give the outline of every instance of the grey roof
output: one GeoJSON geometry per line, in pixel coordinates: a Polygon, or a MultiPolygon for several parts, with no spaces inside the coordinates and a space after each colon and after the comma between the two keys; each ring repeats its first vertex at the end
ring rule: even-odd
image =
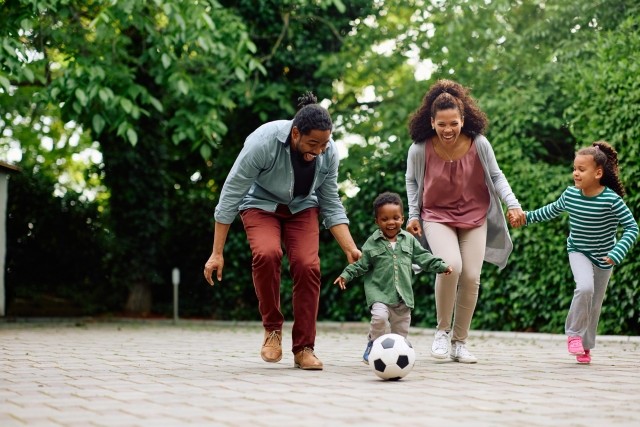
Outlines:
{"type": "Polygon", "coordinates": [[[3,161],[0,161],[0,172],[11,173],[16,172],[20,172],[20,168],[17,166],[7,163],[3,161]]]}

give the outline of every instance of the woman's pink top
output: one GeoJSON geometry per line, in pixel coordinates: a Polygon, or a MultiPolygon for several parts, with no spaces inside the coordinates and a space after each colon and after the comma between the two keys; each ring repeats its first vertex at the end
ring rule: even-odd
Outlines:
{"type": "Polygon", "coordinates": [[[459,159],[451,161],[445,160],[436,154],[432,143],[425,143],[426,157],[426,168],[421,216],[424,221],[445,223],[453,227],[466,229],[478,227],[485,222],[490,200],[482,164],[478,156],[475,144],[472,142],[469,149],[465,155],[459,159]]]}

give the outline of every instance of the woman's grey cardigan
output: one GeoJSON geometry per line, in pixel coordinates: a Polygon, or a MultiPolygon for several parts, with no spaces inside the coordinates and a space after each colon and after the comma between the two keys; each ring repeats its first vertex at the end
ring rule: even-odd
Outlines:
{"type": "MultiPolygon", "coordinates": [[[[508,258],[513,248],[504,213],[501,206],[500,199],[506,204],[508,209],[521,207],[505,176],[499,167],[490,143],[483,135],[477,135],[474,140],[479,157],[483,166],[486,184],[489,190],[490,203],[487,215],[487,240],[484,260],[495,265],[502,269],[506,266],[508,258]]],[[[420,214],[422,208],[424,180],[426,166],[425,151],[425,141],[418,143],[414,142],[409,149],[408,155],[406,177],[406,185],[409,213],[408,220],[417,219],[421,221],[420,214]]],[[[423,232],[421,241],[424,246],[428,247],[423,232]]]]}

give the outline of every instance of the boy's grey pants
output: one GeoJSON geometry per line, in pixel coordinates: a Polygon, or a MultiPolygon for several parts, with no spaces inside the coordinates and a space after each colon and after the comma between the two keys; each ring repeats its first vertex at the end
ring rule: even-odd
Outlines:
{"type": "Polygon", "coordinates": [[[389,323],[391,333],[398,334],[406,338],[409,330],[411,318],[411,309],[403,303],[389,305],[377,302],[371,306],[371,321],[368,339],[372,341],[385,334],[387,325],[389,323]]]}
{"type": "Polygon", "coordinates": [[[565,330],[567,336],[581,336],[585,350],[595,348],[595,340],[597,328],[606,289],[613,269],[604,270],[596,266],[582,253],[569,253],[569,259],[576,286],[570,308],[566,319],[565,330]]]}

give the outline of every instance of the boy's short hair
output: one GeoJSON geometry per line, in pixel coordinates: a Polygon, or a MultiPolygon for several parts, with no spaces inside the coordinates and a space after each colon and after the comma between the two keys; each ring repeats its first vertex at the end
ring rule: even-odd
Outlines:
{"type": "Polygon", "coordinates": [[[382,206],[387,204],[391,204],[398,205],[403,212],[403,203],[401,198],[399,194],[391,192],[385,192],[378,195],[374,201],[373,204],[374,213],[374,217],[378,218],[377,217],[378,208],[382,206]]]}

